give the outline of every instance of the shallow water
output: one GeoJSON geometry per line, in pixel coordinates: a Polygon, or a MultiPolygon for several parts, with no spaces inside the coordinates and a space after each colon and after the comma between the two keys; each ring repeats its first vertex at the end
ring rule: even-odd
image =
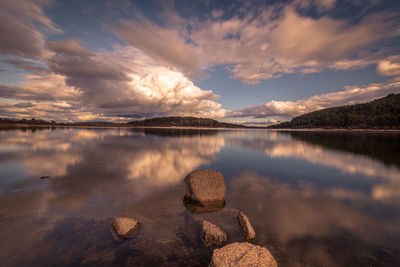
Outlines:
{"type": "Polygon", "coordinates": [[[268,247],[281,266],[400,266],[400,134],[391,133],[287,132],[260,130],[111,129],[58,128],[54,129],[24,129],[0,131],[0,261],[2,266],[74,266],[78,265],[105,266],[208,266],[212,251],[200,242],[200,222],[205,218],[217,224],[228,233],[228,242],[243,241],[235,216],[240,209],[249,216],[258,236],[254,243],[268,247]],[[198,168],[219,170],[224,174],[227,185],[226,208],[214,213],[191,214],[182,203],[183,193],[183,179],[187,173],[198,168]],[[109,223],[117,215],[130,216],[141,221],[141,226],[135,238],[123,242],[115,241],[109,231],[109,223]]]}

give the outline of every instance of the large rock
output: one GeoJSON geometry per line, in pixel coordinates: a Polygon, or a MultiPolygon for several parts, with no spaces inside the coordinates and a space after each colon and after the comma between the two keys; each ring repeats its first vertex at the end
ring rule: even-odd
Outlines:
{"type": "Polygon", "coordinates": [[[129,238],[131,238],[136,232],[139,226],[139,222],[137,220],[127,217],[116,217],[111,224],[110,229],[113,236],[116,240],[123,240],[129,238]]]}
{"type": "Polygon", "coordinates": [[[218,226],[206,220],[203,220],[202,224],[202,228],[201,237],[206,246],[217,246],[227,241],[227,234],[221,230],[218,226]]]}
{"type": "Polygon", "coordinates": [[[256,237],[255,232],[248,218],[244,213],[240,212],[239,212],[238,216],[237,216],[239,224],[245,237],[247,241],[251,241],[255,239],[256,237]]]}
{"type": "Polygon", "coordinates": [[[223,175],[219,172],[214,170],[195,170],[190,173],[185,177],[184,182],[184,197],[183,201],[185,205],[190,211],[195,212],[205,212],[217,210],[223,208],[225,204],[225,200],[226,186],[223,175]]]}
{"type": "Polygon", "coordinates": [[[246,242],[242,243],[235,242],[213,251],[213,255],[209,267],[240,267],[244,266],[249,267],[276,267],[278,266],[276,261],[273,257],[268,249],[263,247],[251,244],[246,242]]]}

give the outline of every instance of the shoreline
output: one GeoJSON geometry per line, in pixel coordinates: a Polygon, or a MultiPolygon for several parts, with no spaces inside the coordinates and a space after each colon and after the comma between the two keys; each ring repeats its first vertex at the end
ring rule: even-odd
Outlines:
{"type": "Polygon", "coordinates": [[[269,128],[268,130],[282,131],[286,131],[286,132],[290,131],[309,132],[352,132],[357,133],[355,132],[371,133],[375,133],[373,132],[380,133],[388,132],[393,133],[400,133],[400,129],[352,129],[334,128],[330,129],[322,128],[294,128],[296,129],[287,128],[277,129],[269,128]]]}
{"type": "Polygon", "coordinates": [[[278,128],[254,127],[243,127],[245,128],[237,127],[239,128],[233,127],[232,128],[226,127],[206,127],[184,126],[141,126],[123,125],[125,124],[117,125],[64,125],[42,124],[25,124],[18,123],[14,124],[0,124],[0,129],[25,128],[91,128],[124,128],[147,129],[192,129],[205,130],[209,129],[214,130],[255,130],[281,131],[286,132],[290,131],[309,132],[352,132],[375,133],[400,133],[400,129],[363,129],[357,128],[353,129],[335,128],[282,128],[276,129],[278,128]]]}

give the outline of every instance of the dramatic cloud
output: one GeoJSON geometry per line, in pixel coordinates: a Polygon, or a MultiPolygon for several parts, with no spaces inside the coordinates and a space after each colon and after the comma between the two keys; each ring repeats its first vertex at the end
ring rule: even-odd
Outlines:
{"type": "Polygon", "coordinates": [[[201,60],[200,56],[194,48],[194,46],[186,43],[183,36],[180,36],[179,32],[173,29],[162,28],[148,21],[123,20],[116,26],[112,27],[113,30],[119,38],[128,44],[139,49],[153,58],[161,61],[170,66],[174,66],[181,70],[182,70],[189,74],[198,72],[200,68],[201,60]]]}
{"type": "MultiPolygon", "coordinates": [[[[23,103],[18,106],[2,104],[2,116],[14,114],[19,117],[30,116],[35,116],[45,119],[67,120],[91,120],[95,119],[114,120],[128,120],[134,117],[148,117],[166,115],[191,115],[209,117],[223,117],[225,113],[220,104],[214,101],[218,96],[209,90],[202,90],[180,72],[161,65],[138,50],[133,48],[119,46],[115,46],[114,50],[97,53],[91,53],[75,40],[67,40],[60,42],[47,42],[47,49],[46,60],[49,70],[42,73],[25,75],[25,80],[18,86],[0,86],[0,97],[29,101],[32,106],[23,103]]],[[[10,62],[14,65],[18,63],[10,62]]]]}
{"type": "Polygon", "coordinates": [[[332,0],[320,0],[318,1],[296,1],[292,4],[283,5],[277,4],[256,11],[251,9],[246,12],[244,16],[234,16],[228,19],[222,18],[220,12],[212,12],[210,19],[202,20],[196,17],[184,19],[175,14],[164,15],[167,19],[166,26],[162,27],[147,20],[124,20],[112,28],[113,32],[122,40],[155,58],[160,59],[169,66],[173,66],[186,73],[191,74],[199,69],[221,64],[229,65],[234,78],[250,84],[258,83],[260,80],[279,77],[286,73],[307,73],[318,72],[324,69],[349,69],[362,67],[378,62],[383,56],[381,51],[375,46],[378,41],[387,40],[400,34],[397,28],[398,18],[395,14],[379,12],[368,15],[356,23],[352,22],[348,19],[340,19],[324,16],[317,18],[300,15],[298,8],[302,9],[306,8],[315,7],[321,12],[334,7],[337,1],[332,0]],[[172,17],[173,23],[167,20],[172,17]]]}
{"type": "Polygon", "coordinates": [[[41,55],[44,44],[44,36],[42,32],[49,32],[56,33],[60,31],[52,22],[49,18],[44,15],[42,8],[44,1],[37,1],[21,0],[17,1],[9,0],[2,0],[0,4],[0,36],[3,36],[0,40],[0,54],[21,56],[28,57],[37,57],[41,55]]]}
{"type": "Polygon", "coordinates": [[[348,69],[365,65],[371,64],[372,58],[365,57],[358,59],[358,53],[380,40],[393,36],[395,32],[395,22],[383,14],[379,14],[367,17],[357,24],[351,25],[345,20],[334,19],[327,17],[317,19],[301,16],[291,7],[286,7],[279,19],[273,20],[274,12],[265,11],[254,19],[249,16],[243,19],[234,18],[223,22],[211,22],[207,26],[192,34],[193,39],[215,63],[229,64],[233,65],[232,73],[234,78],[239,79],[246,83],[256,83],[263,79],[278,77],[285,73],[299,72],[304,73],[317,72],[327,68],[342,69],[348,69]],[[356,59],[348,60],[355,55],[356,59]],[[218,31],[213,31],[214,27],[218,31]],[[210,44],[209,40],[214,40],[210,44]]]}
{"type": "Polygon", "coordinates": [[[330,107],[361,103],[368,102],[380,97],[383,97],[391,93],[396,93],[400,92],[400,82],[396,81],[373,84],[363,87],[348,87],[343,91],[336,92],[313,96],[312,97],[295,101],[276,101],[274,100],[267,103],[248,107],[227,113],[227,117],[251,117],[262,118],[264,117],[280,115],[292,117],[302,115],[302,114],[330,107]]]}
{"type": "MultiPolygon", "coordinates": [[[[141,13],[134,4],[115,9],[104,15],[93,21],[104,26],[101,30],[109,33],[110,47],[96,46],[86,40],[79,40],[71,25],[64,33],[43,11],[61,12],[50,5],[52,1],[5,0],[0,3],[0,34],[5,37],[0,40],[2,76],[7,75],[7,81],[0,84],[0,97],[12,100],[1,102],[0,116],[23,118],[28,117],[69,121],[74,120],[99,120],[126,121],[136,118],[175,115],[221,118],[232,117],[263,117],[275,115],[293,116],[330,106],[368,101],[399,89],[395,82],[373,85],[363,88],[348,88],[342,92],[318,96],[296,101],[274,101],[231,112],[223,109],[214,91],[201,88],[194,84],[193,79],[200,77],[217,65],[229,70],[233,78],[249,84],[254,84],[266,79],[279,77],[289,73],[313,73],[328,69],[347,70],[377,64],[377,72],[384,76],[395,76],[400,74],[399,57],[394,55],[397,48],[392,41],[400,35],[398,15],[384,9],[362,13],[355,19],[345,16],[334,16],[333,10],[340,5],[336,0],[299,0],[263,5],[238,4],[237,11],[233,4],[225,9],[210,9],[206,12],[196,13],[188,6],[186,12],[170,3],[163,4],[161,13],[141,13]],[[123,45],[114,41],[115,37],[119,38],[123,45]],[[63,36],[53,36],[63,32],[63,36]],[[156,20],[152,15],[159,15],[156,20]]],[[[370,0],[366,8],[374,4],[370,0]]]]}
{"type": "Polygon", "coordinates": [[[213,101],[218,97],[211,91],[205,91],[196,86],[186,77],[178,71],[166,68],[136,49],[119,46],[115,46],[114,51],[95,54],[91,54],[73,42],[69,41],[57,44],[51,43],[49,47],[55,54],[49,60],[49,66],[52,71],[65,75],[67,84],[80,89],[85,104],[93,108],[98,112],[109,116],[130,117],[134,116],[173,115],[204,114],[212,117],[225,115],[221,105],[213,101]],[[66,48],[73,43],[73,48],[66,48]]]}

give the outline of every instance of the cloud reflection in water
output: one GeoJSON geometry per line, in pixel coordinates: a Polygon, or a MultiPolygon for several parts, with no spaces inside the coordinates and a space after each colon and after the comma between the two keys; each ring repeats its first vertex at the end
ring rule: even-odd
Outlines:
{"type": "MultiPolygon", "coordinates": [[[[296,134],[261,130],[187,130],[64,128],[50,130],[0,131],[0,164],[16,164],[26,172],[2,172],[14,183],[3,186],[0,196],[0,217],[8,220],[0,220],[0,227],[15,227],[7,233],[17,231],[12,220],[22,220],[21,224],[38,226],[40,218],[46,218],[42,231],[46,231],[50,234],[59,234],[52,224],[79,218],[86,222],[93,220],[101,227],[101,221],[123,213],[130,206],[133,214],[151,214],[142,218],[154,229],[167,218],[178,216],[179,220],[167,219],[177,231],[185,226],[184,209],[181,202],[182,181],[185,175],[196,168],[210,168],[235,169],[234,175],[224,173],[228,188],[227,195],[227,208],[242,209],[249,215],[258,233],[258,243],[269,246],[282,262],[298,263],[301,258],[310,263],[330,265],[346,262],[345,249],[363,257],[374,247],[381,247],[393,252],[400,245],[395,242],[388,240],[385,235],[400,236],[398,229],[400,207],[397,203],[400,196],[399,170],[396,164],[389,165],[380,156],[387,146],[380,142],[374,142],[375,135],[368,137],[376,153],[372,156],[361,152],[349,151],[324,144],[305,137],[301,140],[296,134]],[[337,170],[338,179],[353,180],[357,183],[368,181],[365,191],[341,182],[323,185],[325,179],[332,170],[337,170]],[[303,175],[290,180],[276,172],[271,172],[272,166],[277,170],[289,170],[289,175],[299,173],[303,175]],[[317,170],[319,179],[307,180],[305,167],[317,170]],[[154,221],[155,211],[150,211],[151,206],[165,212],[154,221]],[[257,170],[249,171],[249,162],[258,161],[257,170]],[[361,243],[367,245],[358,251],[354,251],[353,245],[361,243]],[[50,175],[51,179],[39,180],[41,175],[50,175]],[[165,203],[152,203],[155,201],[168,201],[165,203]],[[240,159],[233,163],[233,157],[240,159]]],[[[165,233],[159,228],[157,234],[176,240],[175,233],[165,233]]],[[[11,242],[21,242],[4,232],[3,237],[11,242]]],[[[27,244],[35,244],[34,234],[27,244]]],[[[399,137],[394,137],[387,142],[393,144],[399,137]]]]}

